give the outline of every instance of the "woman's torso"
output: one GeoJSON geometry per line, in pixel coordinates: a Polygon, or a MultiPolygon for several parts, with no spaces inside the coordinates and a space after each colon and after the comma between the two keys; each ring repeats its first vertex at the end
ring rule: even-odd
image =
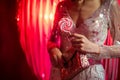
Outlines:
{"type": "MultiPolygon", "coordinates": [[[[109,16],[107,8],[108,8],[108,3],[104,4],[99,7],[93,12],[89,14],[90,15],[85,18],[85,17],[82,19],[77,16],[75,20],[73,18],[68,11],[68,10],[65,3],[63,2],[61,6],[61,8],[59,8],[61,12],[64,12],[64,14],[62,14],[62,17],[58,23],[59,25],[59,23],[62,19],[66,19],[67,17],[67,21],[68,21],[72,22],[69,24],[73,27],[68,30],[71,32],[64,32],[64,30],[61,30],[63,28],[60,28],[61,45],[61,51],[64,52],[68,50],[71,46],[71,43],[68,37],[70,35],[67,33],[72,33],[77,32],[75,33],[83,34],[85,36],[91,41],[100,45],[103,45],[106,39],[107,35],[108,24],[109,20],[109,16]]],[[[94,77],[99,77],[104,78],[104,71],[102,66],[98,64],[99,65],[97,65],[90,66],[90,68],[86,69],[87,70],[82,72],[86,74],[86,75],[88,74],[94,77]],[[98,70],[96,69],[97,67],[98,69],[98,70]],[[92,74],[89,74],[90,73],[92,74]],[[102,75],[99,75],[100,74],[102,75]]],[[[51,76],[51,80],[62,80],[60,78],[60,74],[59,69],[53,67],[51,72],[52,72],[51,76]],[[57,79],[56,78],[57,76],[57,79]]],[[[81,77],[80,76],[82,73],[78,74],[74,79],[74,80],[78,80],[84,77],[86,77],[85,75],[81,77]]],[[[89,59],[90,57],[95,59],[96,60],[99,58],[95,58],[94,55],[88,55],[89,59]]],[[[93,78],[90,79],[93,80],[93,78]]],[[[105,0],[107,1],[109,0],[105,0]]]]}
{"type": "MultiPolygon", "coordinates": [[[[68,18],[72,23],[72,27],[70,31],[71,32],[75,33],[74,32],[81,34],[85,36],[91,41],[100,45],[104,44],[105,40],[106,40],[108,25],[108,12],[106,8],[105,7],[107,6],[103,6],[101,5],[100,7],[100,5],[93,9],[90,8],[89,7],[88,5],[86,6],[85,6],[78,12],[73,12],[68,9],[66,5],[66,9],[63,10],[66,10],[66,14],[65,18],[68,18]],[[87,13],[89,14],[84,14],[87,13]],[[88,10],[87,8],[88,8],[89,8],[88,10]],[[90,9],[92,9],[90,10],[89,9],[90,9]],[[75,15],[77,16],[74,16],[75,15]]],[[[70,48],[71,46],[71,44],[69,38],[66,36],[69,36],[69,34],[65,34],[67,33],[61,30],[61,50],[64,52],[70,48]]]]}

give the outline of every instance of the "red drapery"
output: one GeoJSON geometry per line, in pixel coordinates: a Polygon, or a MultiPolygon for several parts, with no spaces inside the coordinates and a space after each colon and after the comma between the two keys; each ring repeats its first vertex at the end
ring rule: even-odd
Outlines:
{"type": "MultiPolygon", "coordinates": [[[[48,39],[51,32],[52,27],[54,18],[54,14],[56,7],[57,3],[62,0],[21,0],[19,4],[19,8],[17,18],[18,23],[19,27],[20,36],[20,40],[23,51],[24,50],[26,57],[28,63],[31,68],[39,80],[49,80],[49,77],[51,65],[49,58],[49,55],[47,51],[46,44],[48,39]]],[[[108,59],[110,60],[105,60],[104,59],[103,64],[107,73],[106,78],[109,80],[117,80],[118,68],[118,59],[108,59]]],[[[120,3],[120,0],[119,1],[120,3]]]]}

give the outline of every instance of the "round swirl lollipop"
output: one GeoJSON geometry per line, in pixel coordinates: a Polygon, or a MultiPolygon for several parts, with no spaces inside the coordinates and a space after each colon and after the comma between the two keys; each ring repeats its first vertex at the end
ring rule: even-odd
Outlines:
{"type": "Polygon", "coordinates": [[[67,32],[67,33],[71,34],[71,30],[73,26],[73,21],[71,19],[67,18],[61,18],[61,21],[60,19],[59,24],[61,31],[67,32]]]}

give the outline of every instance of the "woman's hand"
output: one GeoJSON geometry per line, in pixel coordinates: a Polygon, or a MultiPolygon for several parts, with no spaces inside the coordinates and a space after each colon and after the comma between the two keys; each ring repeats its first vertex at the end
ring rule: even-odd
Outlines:
{"type": "Polygon", "coordinates": [[[61,67],[62,63],[61,61],[62,59],[61,58],[62,54],[60,50],[57,48],[51,48],[53,49],[49,50],[50,59],[53,66],[57,67],[61,67]]]}
{"type": "Polygon", "coordinates": [[[99,46],[96,44],[88,40],[85,36],[80,34],[75,33],[70,36],[70,37],[72,44],[72,45],[76,50],[81,52],[84,53],[88,53],[99,54],[99,46]]]}

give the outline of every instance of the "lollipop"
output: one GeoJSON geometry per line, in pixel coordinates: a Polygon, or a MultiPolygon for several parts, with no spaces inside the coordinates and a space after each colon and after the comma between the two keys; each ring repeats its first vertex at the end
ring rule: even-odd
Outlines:
{"type": "Polygon", "coordinates": [[[61,21],[60,19],[59,24],[61,31],[67,32],[67,33],[71,34],[71,30],[73,26],[73,21],[71,19],[67,18],[61,18],[61,21]]]}
{"type": "MultiPolygon", "coordinates": [[[[61,73],[61,76],[62,80],[70,80],[81,71],[85,69],[89,66],[89,62],[87,56],[84,54],[83,54],[76,50],[73,54],[74,54],[70,59],[70,60],[65,63],[67,64],[63,64],[65,65],[60,69],[61,73]]],[[[64,32],[69,34],[70,36],[72,32],[73,33],[74,33],[74,29],[76,29],[72,27],[74,27],[74,25],[73,21],[69,18],[61,18],[58,24],[60,28],[60,30],[64,32]]],[[[67,39],[71,41],[71,38],[69,38],[67,39]]]]}

